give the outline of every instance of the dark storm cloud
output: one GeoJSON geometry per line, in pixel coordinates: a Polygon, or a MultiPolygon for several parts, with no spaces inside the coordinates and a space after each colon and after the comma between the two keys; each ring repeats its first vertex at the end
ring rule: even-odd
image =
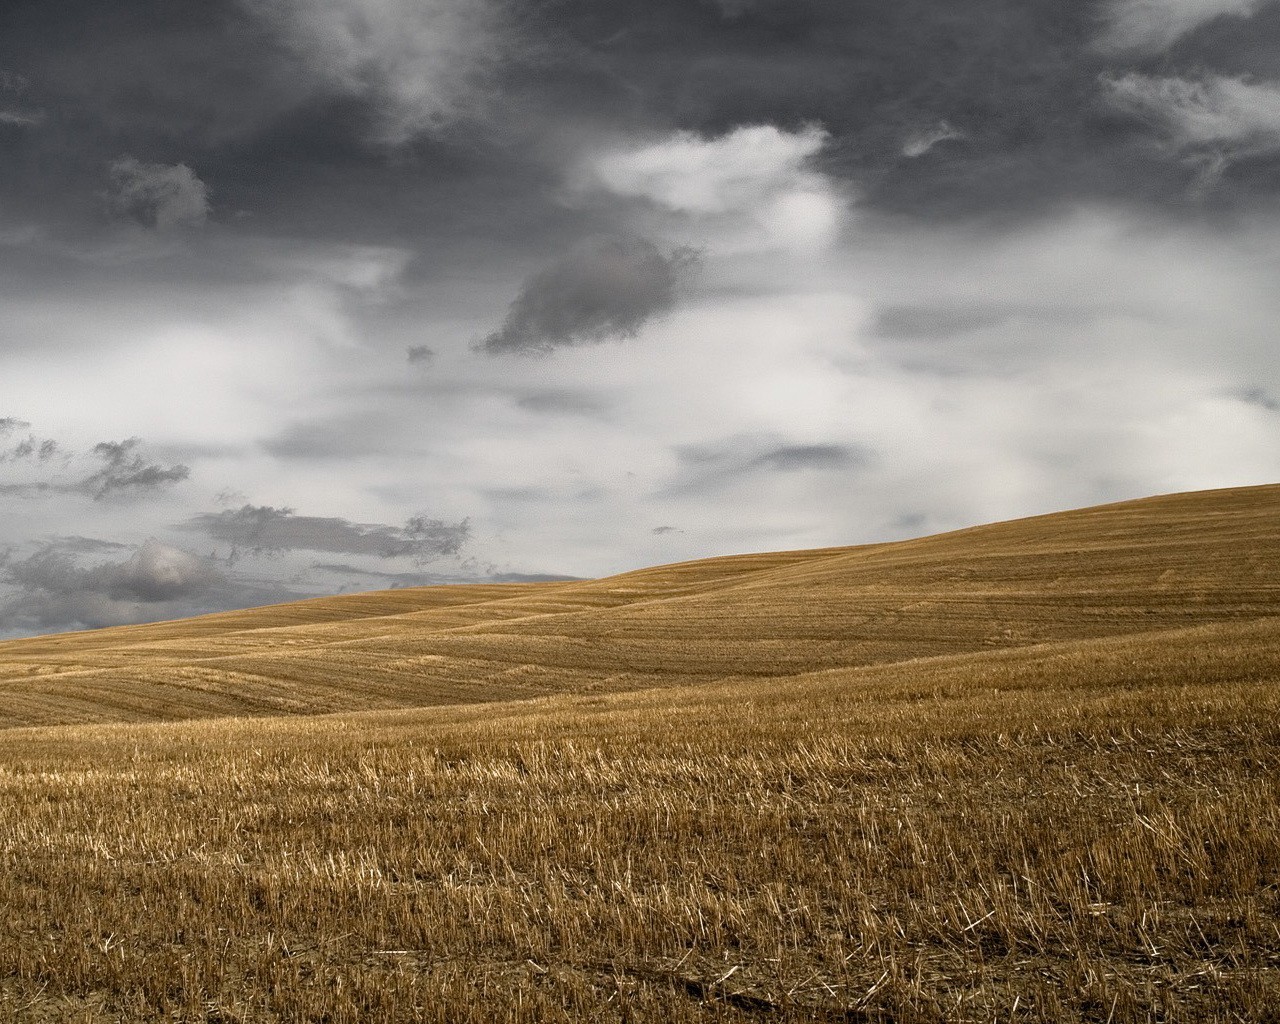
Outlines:
{"type": "Polygon", "coordinates": [[[4,132],[7,151],[0,173],[0,192],[11,210],[17,200],[26,214],[66,231],[95,230],[104,220],[102,196],[110,184],[107,167],[129,153],[144,167],[173,167],[265,128],[300,100],[285,63],[262,33],[252,31],[229,0],[124,0],[107,8],[84,0],[57,0],[51,3],[16,0],[0,5],[0,64],[21,74],[30,83],[17,110],[44,114],[37,125],[4,132]]]}
{"type": "MultiPolygon", "coordinates": [[[[117,194],[128,209],[149,222],[200,222],[202,186],[207,184],[222,211],[252,213],[252,224],[308,237],[433,241],[423,266],[448,267],[502,255],[520,257],[581,230],[612,230],[614,223],[565,208],[558,190],[578,144],[593,133],[647,135],[679,129],[715,136],[743,124],[824,125],[832,135],[821,169],[857,183],[864,206],[927,217],[1035,211],[1083,198],[1183,204],[1189,174],[1176,154],[1150,147],[1151,124],[1116,113],[1098,76],[1154,71],[1137,57],[1096,47],[1108,8],[1101,3],[1063,4],[1055,0],[978,0],[962,5],[915,0],[888,3],[859,0],[658,0],[642,5],[570,0],[513,11],[513,5],[455,0],[311,3],[304,0],[126,0],[107,9],[86,0],[18,1],[0,6],[0,66],[31,83],[22,93],[0,93],[0,109],[47,112],[39,127],[10,125],[12,151],[0,167],[0,193],[8,206],[88,225],[100,221],[104,167],[130,153],[117,194]]],[[[1228,48],[1255,54],[1249,66],[1223,67],[1222,74],[1273,76],[1276,53],[1264,44],[1278,4],[1241,18],[1216,19],[1179,42],[1184,77],[1214,64],[1213,54],[1228,48]]],[[[507,352],[546,345],[535,309],[487,339],[507,352]]],[[[1236,174],[1244,193],[1275,195],[1274,174],[1253,168],[1236,174]]],[[[607,317],[578,325],[587,340],[612,330],[607,317]]]]}
{"type": "Polygon", "coordinates": [[[433,349],[426,345],[415,345],[407,348],[406,352],[408,362],[412,364],[429,364],[435,359],[435,353],[433,349]]]}
{"type": "Polygon", "coordinates": [[[92,495],[97,500],[117,496],[137,495],[185,480],[190,476],[189,467],[180,464],[167,466],[148,460],[138,451],[142,441],[136,437],[117,442],[102,442],[94,446],[92,454],[103,462],[102,468],[79,483],[76,488],[92,495]]]}
{"type": "MultiPolygon", "coordinates": [[[[525,66],[523,45],[510,31],[506,0],[391,0],[373,5],[358,0],[121,0],[107,10],[89,0],[0,3],[0,67],[12,68],[32,83],[23,103],[48,114],[40,128],[3,130],[7,158],[0,165],[0,198],[63,236],[102,230],[106,168],[126,156],[141,168],[141,197],[135,170],[126,165],[122,205],[147,222],[165,212],[200,221],[199,184],[216,200],[218,219],[228,229],[364,242],[433,240],[422,256],[424,264],[451,266],[458,249],[510,243],[527,228],[541,234],[547,222],[566,221],[564,210],[547,196],[558,176],[557,161],[537,152],[556,113],[531,109],[546,99],[546,73],[525,66]],[[161,188],[176,190],[183,203],[153,196],[161,188]],[[494,116],[510,122],[494,132],[494,116]]],[[[528,46],[545,69],[556,61],[545,41],[531,39],[528,46]]]]}
{"type": "Polygon", "coordinates": [[[660,0],[639,9],[576,1],[555,8],[564,32],[580,40],[603,84],[593,93],[641,96],[651,119],[714,136],[742,124],[768,123],[790,128],[817,122],[833,134],[823,168],[859,182],[865,204],[915,213],[958,213],[1055,203],[1064,195],[1133,190],[1134,133],[1118,132],[1095,102],[1097,74],[1108,65],[1089,45],[1097,31],[1096,10],[1087,4],[1061,4],[1053,0],[983,0],[958,6],[927,0],[875,3],[816,0],[731,6],[660,0]],[[921,142],[941,125],[964,145],[921,142]]]}
{"type": "Polygon", "coordinates": [[[125,560],[82,566],[76,555],[123,548],[108,542],[88,542],[82,537],[51,543],[27,558],[7,563],[0,572],[0,581],[17,590],[19,597],[0,607],[0,631],[87,628],[194,614],[217,605],[217,590],[228,581],[219,568],[207,560],[150,538],[125,560]]]}
{"type": "Polygon", "coordinates": [[[246,505],[241,508],[197,516],[177,528],[202,533],[214,540],[231,545],[236,550],[263,553],[299,550],[374,556],[383,558],[408,557],[421,561],[458,554],[471,534],[467,520],[451,523],[425,516],[412,517],[401,527],[377,524],[359,524],[340,518],[296,515],[292,509],[246,505]]]}
{"type": "MultiPolygon", "coordinates": [[[[566,30],[585,39],[584,25],[611,44],[592,55],[617,78],[643,97],[650,113],[710,136],[741,124],[768,123],[791,128],[816,121],[832,133],[821,167],[857,182],[863,206],[930,218],[992,214],[1006,218],[1038,214],[1074,201],[1103,200],[1182,207],[1187,201],[1188,172],[1176,155],[1152,145],[1149,125],[1118,115],[1100,78],[1136,71],[1196,79],[1209,70],[1235,77],[1276,78],[1280,5],[1231,0],[1146,0],[1120,6],[1101,2],[1063,5],[1050,0],[979,0],[961,5],[914,0],[891,4],[816,0],[751,5],[726,22],[710,5],[660,0],[646,7],[647,31],[624,33],[625,13],[565,16],[566,30]],[[1109,9],[1125,6],[1201,26],[1158,62],[1096,45],[1109,9]],[[1211,18],[1202,9],[1249,8],[1253,17],[1211,18]]],[[[1251,170],[1234,181],[1241,197],[1276,196],[1274,174],[1251,170]]]]}
{"type": "Polygon", "coordinates": [[[649,240],[634,235],[611,235],[584,239],[559,260],[528,278],[511,306],[501,327],[481,341],[480,348],[490,354],[544,354],[557,348],[634,337],[648,321],[674,307],[678,277],[696,257],[690,250],[678,250],[666,256],[649,240]]]}

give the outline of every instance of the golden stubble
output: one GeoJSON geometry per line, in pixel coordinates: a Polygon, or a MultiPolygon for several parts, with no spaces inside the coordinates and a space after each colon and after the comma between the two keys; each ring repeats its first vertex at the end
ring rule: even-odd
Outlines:
{"type": "MultiPolygon", "coordinates": [[[[1050,519],[1021,524],[1003,552],[955,565],[954,538],[931,570],[917,541],[915,586],[954,576],[992,596],[999,622],[1040,623],[1037,643],[961,626],[958,598],[944,598],[930,643],[907,605],[891,620],[850,616],[845,651],[903,645],[900,658],[831,665],[792,672],[798,654],[780,654],[781,671],[723,672],[752,637],[796,576],[819,590],[809,639],[826,644],[835,630],[836,558],[855,577],[875,549],[775,558],[715,590],[641,600],[597,609],[595,657],[658,658],[659,644],[627,646],[635,622],[657,623],[717,658],[643,690],[580,686],[577,675],[535,698],[313,715],[8,729],[0,733],[0,1019],[37,1022],[698,1021],[1267,1021],[1280,999],[1280,644],[1270,568],[1275,491],[1227,492],[1215,517],[1191,499],[1160,512],[1176,522],[1123,574],[1121,549],[1155,522],[1096,525],[1114,570],[1084,602],[1083,573],[1064,573],[1063,537],[1038,543],[1050,519]],[[1077,603],[1077,625],[1063,609],[1042,603],[1055,587],[1077,603]],[[970,638],[939,653],[940,637],[970,638]]],[[[587,614],[556,609],[483,629],[577,650],[567,624],[587,614]]],[[[875,586],[905,594],[901,553],[845,592],[864,602],[875,586]]],[[[695,586],[700,572],[677,566],[662,586],[695,586]]],[[[146,682],[129,692],[144,716],[146,682]]],[[[427,614],[469,614],[465,601],[427,614]]]]}

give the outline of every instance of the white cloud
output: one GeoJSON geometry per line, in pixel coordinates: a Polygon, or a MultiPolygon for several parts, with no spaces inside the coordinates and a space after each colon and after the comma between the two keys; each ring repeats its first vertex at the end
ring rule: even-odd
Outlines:
{"type": "Polygon", "coordinates": [[[269,23],[301,55],[321,84],[339,93],[372,101],[380,112],[375,134],[379,141],[398,145],[473,112],[483,103],[484,83],[505,51],[507,35],[496,5],[488,0],[242,0],[249,9],[269,23]]]}
{"type": "Polygon", "coordinates": [[[208,188],[189,167],[182,163],[171,165],[142,163],[131,157],[124,157],[113,162],[110,167],[112,189],[109,198],[116,211],[162,230],[183,226],[200,226],[206,221],[209,211],[208,188]]]}
{"type": "Polygon", "coordinates": [[[1151,53],[1166,49],[1186,34],[1216,18],[1226,16],[1249,17],[1270,0],[1113,0],[1106,14],[1107,27],[1098,44],[1104,49],[1115,51],[1135,51],[1151,53]]]}
{"type": "Polygon", "coordinates": [[[907,138],[902,148],[902,153],[905,157],[913,159],[923,156],[937,145],[947,141],[962,140],[968,137],[944,120],[939,122],[927,130],[916,133],[907,138]]]}
{"type": "Polygon", "coordinates": [[[1280,85],[1267,82],[1252,82],[1239,77],[1210,76],[1198,81],[1175,77],[1154,77],[1132,72],[1118,78],[1103,80],[1107,96],[1112,105],[1146,119],[1162,131],[1170,145],[1178,152],[1198,156],[1220,172],[1228,158],[1280,151],[1280,85]]]}
{"type": "Polygon", "coordinates": [[[810,164],[827,142],[828,134],[816,125],[792,133],[770,125],[743,126],[714,139],[682,130],[656,142],[619,148],[593,155],[579,171],[577,184],[580,188],[601,190],[622,198],[642,200],[662,210],[694,219],[751,222],[774,244],[789,248],[804,248],[829,243],[839,226],[845,203],[834,183],[810,164]]]}
{"type": "Polygon", "coordinates": [[[21,127],[38,125],[44,121],[45,115],[43,111],[28,111],[20,109],[0,109],[0,124],[21,127]]]}

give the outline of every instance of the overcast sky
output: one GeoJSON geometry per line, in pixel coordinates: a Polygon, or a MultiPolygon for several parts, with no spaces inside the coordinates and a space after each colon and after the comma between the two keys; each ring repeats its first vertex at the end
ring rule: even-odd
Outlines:
{"type": "Polygon", "coordinates": [[[149,620],[309,595],[456,580],[591,576],[706,555],[872,542],[1146,494],[1280,480],[1280,2],[1256,0],[254,0],[5,0],[0,22],[0,637],[149,620]]]}

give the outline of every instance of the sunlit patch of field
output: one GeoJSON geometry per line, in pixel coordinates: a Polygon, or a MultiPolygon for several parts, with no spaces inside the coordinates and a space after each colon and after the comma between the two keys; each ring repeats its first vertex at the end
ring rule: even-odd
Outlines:
{"type": "Polygon", "coordinates": [[[254,686],[299,687],[298,710],[315,709],[321,669],[308,658],[289,675],[287,651],[256,651],[255,615],[283,640],[348,629],[340,643],[421,645],[444,659],[549,653],[551,684],[531,700],[483,691],[484,704],[439,682],[438,706],[352,713],[8,729],[0,733],[0,1020],[45,1022],[692,1021],[1277,1021],[1280,998],[1280,624],[1276,601],[1280,487],[1156,499],[882,547],[697,563],[606,581],[449,596],[431,590],[387,596],[434,606],[380,615],[377,595],[13,645],[23,666],[90,664],[134,717],[181,717],[175,690],[127,673],[128,657],[169,659],[231,643],[238,658],[281,658],[254,686]],[[444,616],[406,638],[401,618],[444,616]],[[640,689],[598,679],[607,662],[640,689]],[[681,652],[696,663],[679,674],[664,667],[681,652]],[[148,715],[148,693],[176,703],[148,715]]]}

